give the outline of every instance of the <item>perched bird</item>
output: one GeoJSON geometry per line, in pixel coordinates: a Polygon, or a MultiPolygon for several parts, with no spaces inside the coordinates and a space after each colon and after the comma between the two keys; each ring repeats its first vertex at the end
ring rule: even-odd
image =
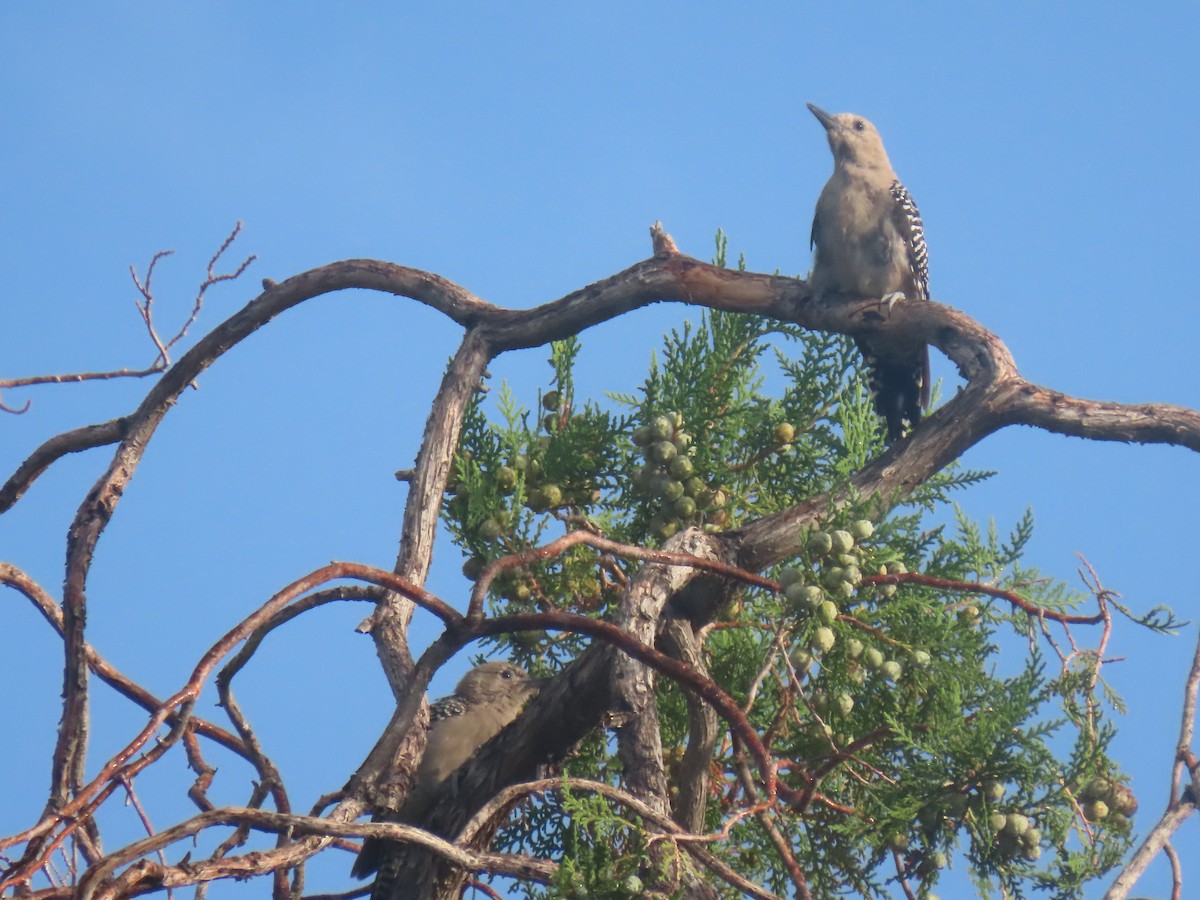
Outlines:
{"type": "MultiPolygon", "coordinates": [[[[430,725],[425,752],[415,773],[412,792],[402,809],[376,817],[388,821],[416,821],[427,812],[436,789],[483,745],[517,717],[526,702],[540,690],[544,681],[530,678],[518,665],[500,661],[483,663],[465,674],[451,695],[435,701],[430,707],[430,725]]],[[[405,896],[395,883],[406,856],[405,845],[368,838],[352,869],[353,876],[363,878],[378,869],[379,873],[372,894],[373,900],[385,900],[405,896]]]]}
{"type": "MultiPolygon", "coordinates": [[[[815,294],[840,293],[877,297],[890,309],[898,299],[929,300],[927,251],[923,226],[917,206],[893,170],[876,127],[862,117],[846,113],[832,115],[809,102],[808,107],[824,127],[836,165],[817,202],[811,236],[814,258],[810,284],[815,294]]],[[[929,350],[926,344],[883,335],[855,339],[872,373],[872,386],[877,411],[886,421],[889,442],[903,436],[905,422],[914,427],[930,400],[929,350]]]]}

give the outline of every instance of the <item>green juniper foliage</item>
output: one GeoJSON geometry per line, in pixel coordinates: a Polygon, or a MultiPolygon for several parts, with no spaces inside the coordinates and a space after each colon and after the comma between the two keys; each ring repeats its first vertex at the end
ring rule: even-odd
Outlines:
{"type": "MultiPolygon", "coordinates": [[[[873,576],[909,572],[1012,589],[1040,608],[1069,612],[1094,599],[1043,578],[1019,562],[1034,528],[1028,513],[1006,536],[968,520],[948,499],[988,475],[954,466],[903,498],[866,498],[832,510],[806,538],[804,552],[768,574],[782,583],[784,591],[748,590],[705,639],[711,677],[741,703],[777,761],[787,797],[768,818],[790,846],[815,896],[894,896],[900,877],[920,896],[930,896],[947,865],[967,866],[981,894],[1079,896],[1084,884],[1117,864],[1129,846],[1135,800],[1108,751],[1120,702],[1102,680],[1097,653],[1060,654],[1052,626],[990,595],[907,584],[872,584],[873,576]]],[[[572,337],[552,345],[550,384],[529,408],[502,386],[486,410],[481,392],[466,422],[444,519],[467,558],[463,572],[474,578],[485,563],[583,525],[624,543],[655,546],[687,526],[721,532],[838,487],[886,445],[850,340],[748,315],[712,311],[668,334],[640,390],[595,401],[576,396],[572,373],[580,342],[572,337]]],[[[566,793],[533,803],[500,834],[506,847],[553,858],[563,865],[554,887],[525,887],[534,896],[634,897],[655,876],[636,817],[608,800],[566,793]]],[[[561,608],[604,617],[637,564],[578,547],[562,557],[507,572],[493,583],[490,602],[497,613],[561,608]]],[[[782,894],[790,893],[789,870],[760,819],[740,820],[718,853],[741,874],[782,894]]],[[[578,636],[541,632],[498,638],[502,652],[538,674],[556,671],[587,643],[578,636]]],[[[751,804],[727,740],[718,746],[705,826],[716,831],[737,810],[751,804]]],[[[659,699],[667,772],[672,777],[688,732],[686,705],[677,685],[660,678],[659,699]]],[[[567,763],[567,774],[620,784],[612,742],[598,733],[567,763]]],[[[1158,610],[1134,621],[1164,632],[1178,623],[1158,610]]],[[[1099,633],[1077,624],[1071,632],[1081,649],[1099,633]]],[[[724,264],[724,238],[718,237],[718,264],[724,264]]],[[[1111,597],[1110,609],[1133,617],[1111,597]]]]}

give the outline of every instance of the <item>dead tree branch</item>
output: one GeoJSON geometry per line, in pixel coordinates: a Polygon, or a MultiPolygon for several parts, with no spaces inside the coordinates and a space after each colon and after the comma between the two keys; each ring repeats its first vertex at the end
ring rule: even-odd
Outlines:
{"type": "MultiPolygon", "coordinates": [[[[130,274],[141,299],[133,301],[158,355],[150,366],[141,369],[125,368],[115,370],[35,376],[0,380],[0,391],[9,388],[54,384],[76,383],[124,378],[142,378],[162,372],[171,364],[169,350],[183,338],[199,315],[206,291],[214,285],[239,278],[255,259],[255,255],[248,256],[233,272],[217,274],[214,270],[217,262],[236,239],[243,224],[239,222],[209,261],[205,280],[200,285],[189,316],[174,336],[164,342],[158,333],[153,316],[154,296],[152,290],[152,276],[159,261],[175,252],[171,250],[160,251],[154,254],[148,266],[144,280],[139,277],[135,268],[130,265],[130,274]]],[[[0,403],[0,411],[21,414],[27,411],[30,405],[28,400],[19,410],[0,403]]]]}
{"type": "Polygon", "coordinates": [[[1200,637],[1198,637],[1195,654],[1185,683],[1180,735],[1173,764],[1169,798],[1166,810],[1134,853],[1105,895],[1105,900],[1124,900],[1149,865],[1161,850],[1172,856],[1172,867],[1176,896],[1182,896],[1182,874],[1168,842],[1185,820],[1200,809],[1200,761],[1192,747],[1195,728],[1198,696],[1200,696],[1200,637]]]}

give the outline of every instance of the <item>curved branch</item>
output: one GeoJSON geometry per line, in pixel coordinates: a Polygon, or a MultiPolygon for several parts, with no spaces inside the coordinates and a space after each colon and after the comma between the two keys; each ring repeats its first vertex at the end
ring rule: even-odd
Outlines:
{"type": "Polygon", "coordinates": [[[1089,615],[1064,613],[1038,606],[1013,591],[977,582],[966,582],[927,575],[915,572],[878,575],[867,575],[862,578],[863,585],[910,584],[936,588],[948,592],[977,593],[1005,600],[1012,606],[1033,617],[1068,624],[1098,624],[1106,620],[1104,611],[1089,615]]]}
{"type": "Polygon", "coordinates": [[[1200,452],[1200,413],[1183,407],[1162,403],[1125,404],[1076,398],[1020,379],[1014,379],[1001,393],[1000,415],[1006,418],[1006,424],[1020,424],[1040,428],[1050,432],[1094,440],[1176,445],[1200,452]]]}
{"type": "Polygon", "coordinates": [[[17,469],[0,489],[0,515],[11,508],[23,495],[37,478],[55,462],[65,455],[117,442],[123,438],[130,417],[122,417],[103,423],[85,426],[52,437],[35,450],[17,469]]]}
{"type": "MultiPolygon", "coordinates": [[[[1167,809],[1126,864],[1105,895],[1105,900],[1124,900],[1160,850],[1168,850],[1171,837],[1188,817],[1200,810],[1200,766],[1191,748],[1195,726],[1198,696],[1200,692],[1200,636],[1196,648],[1184,689],[1184,698],[1180,731],[1170,789],[1171,793],[1167,809]],[[1182,775],[1186,769],[1191,777],[1188,784],[1182,784],[1182,775]]],[[[1176,885],[1181,881],[1174,859],[1172,864],[1176,885]]]]}

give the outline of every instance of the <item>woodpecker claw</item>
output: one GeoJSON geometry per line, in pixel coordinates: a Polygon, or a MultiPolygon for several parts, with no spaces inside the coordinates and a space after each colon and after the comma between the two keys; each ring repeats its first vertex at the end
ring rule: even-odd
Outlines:
{"type": "Polygon", "coordinates": [[[889,318],[895,304],[899,301],[908,299],[903,291],[894,291],[883,296],[880,301],[880,309],[886,309],[889,318]]]}

